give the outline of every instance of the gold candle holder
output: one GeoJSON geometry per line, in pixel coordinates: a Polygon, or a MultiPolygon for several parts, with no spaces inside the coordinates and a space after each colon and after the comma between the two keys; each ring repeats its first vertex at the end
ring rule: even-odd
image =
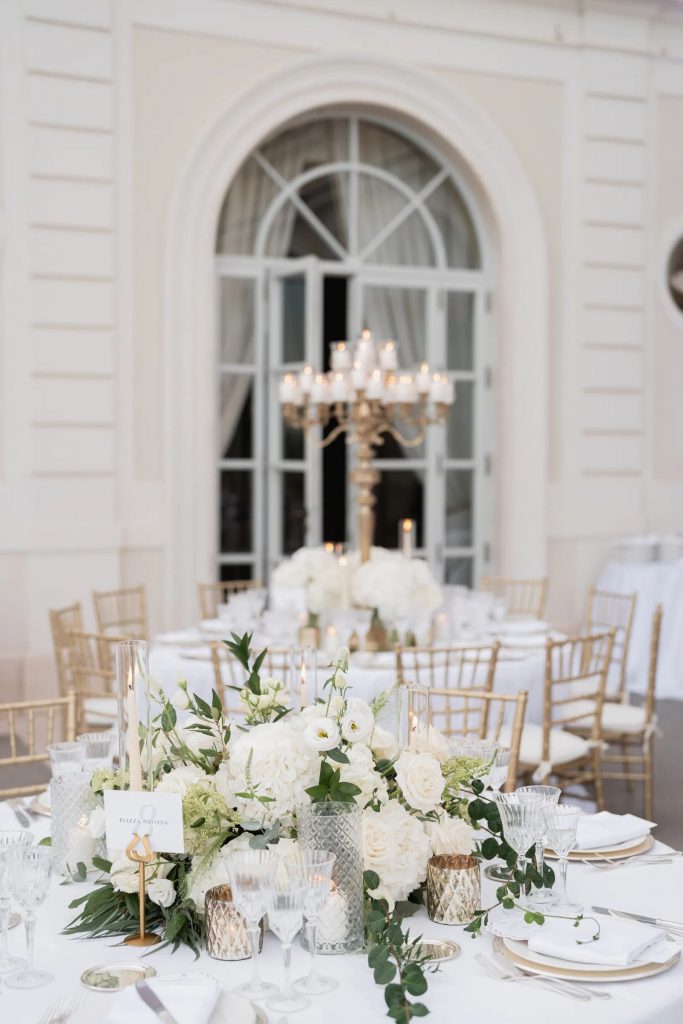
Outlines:
{"type": "Polygon", "coordinates": [[[427,885],[427,909],[429,918],[436,923],[458,925],[468,923],[473,919],[475,911],[481,907],[481,881],[479,861],[470,856],[445,854],[432,857],[428,862],[427,885]]]}
{"type": "MultiPolygon", "coordinates": [[[[211,958],[222,960],[240,960],[251,957],[251,944],[247,925],[244,918],[234,905],[230,885],[224,884],[208,889],[205,898],[205,943],[207,952],[211,958]]],[[[263,942],[263,922],[260,927],[259,951],[263,942]]]]}

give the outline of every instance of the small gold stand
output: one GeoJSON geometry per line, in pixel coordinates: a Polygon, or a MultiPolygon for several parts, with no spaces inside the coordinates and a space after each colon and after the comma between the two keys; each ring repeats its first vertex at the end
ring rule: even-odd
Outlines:
{"type": "Polygon", "coordinates": [[[153,860],[153,853],[150,846],[147,835],[140,836],[134,833],[133,839],[126,849],[126,856],[131,860],[139,864],[139,903],[140,931],[138,935],[131,935],[124,938],[124,943],[130,946],[150,946],[162,941],[158,934],[145,932],[145,865],[153,860]],[[141,843],[144,850],[144,854],[139,853],[136,848],[141,843]]]}

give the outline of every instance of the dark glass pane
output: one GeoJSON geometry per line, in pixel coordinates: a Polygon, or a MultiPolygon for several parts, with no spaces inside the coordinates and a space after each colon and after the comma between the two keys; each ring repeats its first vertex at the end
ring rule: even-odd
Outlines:
{"type": "MultiPolygon", "coordinates": [[[[346,521],[347,455],[346,436],[340,436],[322,451],[323,475],[323,536],[326,541],[343,544],[347,537],[346,521]]],[[[347,278],[327,275],[323,281],[323,349],[321,365],[325,370],[329,369],[329,343],[347,336],[347,278]]],[[[335,417],[323,431],[323,436],[327,437],[337,424],[335,417]]]]}
{"type": "Polygon", "coordinates": [[[446,547],[470,547],[473,542],[473,475],[471,470],[447,470],[446,475],[446,530],[445,543],[446,547]]]}
{"type": "Polygon", "coordinates": [[[396,176],[414,189],[419,191],[440,169],[433,159],[410,140],[394,129],[370,122],[362,121],[359,126],[359,153],[361,162],[380,167],[396,176]]]}
{"type": "Polygon", "coordinates": [[[258,230],[262,220],[270,204],[280,190],[270,177],[262,170],[253,157],[249,157],[239,170],[226,196],[219,219],[217,230],[216,250],[218,254],[253,254],[258,230]]]}
{"type": "MultiPolygon", "coordinates": [[[[304,434],[303,430],[292,426],[283,421],[282,444],[282,457],[286,460],[302,460],[304,457],[304,434]]],[[[275,414],[281,415],[281,411],[275,414]]]]}
{"type": "Polygon", "coordinates": [[[236,470],[227,470],[220,473],[220,553],[249,552],[253,551],[252,522],[253,507],[252,502],[252,471],[236,470]]]}
{"type": "Polygon", "coordinates": [[[417,521],[417,547],[423,546],[424,510],[424,477],[422,471],[412,470],[386,470],[381,473],[381,479],[375,490],[377,501],[375,508],[375,527],[374,544],[389,548],[396,548],[398,544],[398,527],[400,519],[409,518],[417,521]]]}
{"type": "Polygon", "coordinates": [[[445,566],[445,583],[451,585],[459,585],[471,588],[473,585],[473,564],[471,558],[460,558],[456,559],[447,559],[445,566]]]}
{"type": "Polygon", "coordinates": [[[473,221],[460,193],[451,179],[446,179],[427,199],[426,204],[438,226],[446,251],[448,265],[452,267],[471,269],[478,269],[481,264],[478,240],[473,221]]]}
{"type": "Polygon", "coordinates": [[[306,516],[304,482],[304,474],[300,472],[284,472],[282,476],[282,521],[283,527],[282,546],[283,554],[288,555],[304,545],[306,516]]]}
{"type": "Polygon", "coordinates": [[[220,361],[224,363],[236,363],[253,364],[255,360],[254,331],[254,314],[255,282],[249,279],[221,278],[219,286],[220,292],[220,361]]]}
{"type": "Polygon", "coordinates": [[[241,565],[221,565],[219,578],[220,582],[239,581],[253,578],[253,566],[249,564],[241,565]]]}
{"type": "Polygon", "coordinates": [[[447,458],[469,458],[473,457],[474,407],[474,383],[470,381],[456,381],[456,400],[450,411],[447,428],[447,458]]]}
{"type": "Polygon", "coordinates": [[[447,369],[467,371],[474,369],[474,294],[465,292],[447,292],[447,369]]]}
{"type": "Polygon", "coordinates": [[[222,458],[251,458],[253,453],[253,377],[245,375],[223,374],[220,380],[220,450],[222,458]]]}
{"type": "Polygon", "coordinates": [[[303,277],[292,276],[281,279],[282,297],[282,359],[284,363],[301,362],[305,360],[305,282],[303,277]]]}
{"type": "Polygon", "coordinates": [[[299,211],[291,201],[287,201],[277,214],[272,224],[265,247],[266,256],[296,258],[312,255],[328,260],[338,259],[338,255],[322,237],[316,229],[299,211]]]}

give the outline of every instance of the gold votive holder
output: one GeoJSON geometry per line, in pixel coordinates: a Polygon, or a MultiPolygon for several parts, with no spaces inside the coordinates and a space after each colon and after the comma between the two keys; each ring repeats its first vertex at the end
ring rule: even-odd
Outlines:
{"type": "Polygon", "coordinates": [[[468,923],[473,919],[475,911],[481,907],[481,881],[479,861],[469,855],[445,854],[433,856],[428,862],[427,881],[427,909],[429,918],[436,923],[458,925],[468,923]]]}
{"type": "MultiPolygon", "coordinates": [[[[205,898],[205,943],[207,952],[212,958],[220,960],[239,960],[249,958],[252,951],[247,923],[232,901],[231,885],[224,884],[208,889],[205,898]]],[[[260,928],[259,950],[263,941],[263,924],[260,928]]]]}

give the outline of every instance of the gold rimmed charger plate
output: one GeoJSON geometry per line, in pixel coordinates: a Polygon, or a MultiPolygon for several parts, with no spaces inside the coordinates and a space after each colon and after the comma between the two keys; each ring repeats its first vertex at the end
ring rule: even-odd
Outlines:
{"type": "Polygon", "coordinates": [[[548,962],[536,959],[531,959],[521,951],[527,951],[527,944],[518,940],[502,939],[496,948],[512,963],[535,974],[569,980],[611,983],[619,981],[636,980],[666,972],[679,961],[681,953],[677,948],[671,958],[664,963],[650,963],[638,964],[628,967],[611,967],[604,965],[593,968],[587,965],[562,967],[554,958],[548,958],[548,962]]]}
{"type": "MultiPolygon", "coordinates": [[[[620,845],[591,850],[575,850],[569,853],[568,860],[602,860],[609,859],[618,860],[637,856],[648,852],[653,846],[655,841],[653,835],[650,833],[639,841],[629,846],[620,845]]],[[[557,854],[550,848],[545,850],[545,857],[549,859],[557,859],[557,854]]]]}
{"type": "Polygon", "coordinates": [[[29,803],[28,808],[32,813],[49,817],[51,816],[51,807],[40,799],[45,794],[41,793],[35,795],[29,803]]]}

